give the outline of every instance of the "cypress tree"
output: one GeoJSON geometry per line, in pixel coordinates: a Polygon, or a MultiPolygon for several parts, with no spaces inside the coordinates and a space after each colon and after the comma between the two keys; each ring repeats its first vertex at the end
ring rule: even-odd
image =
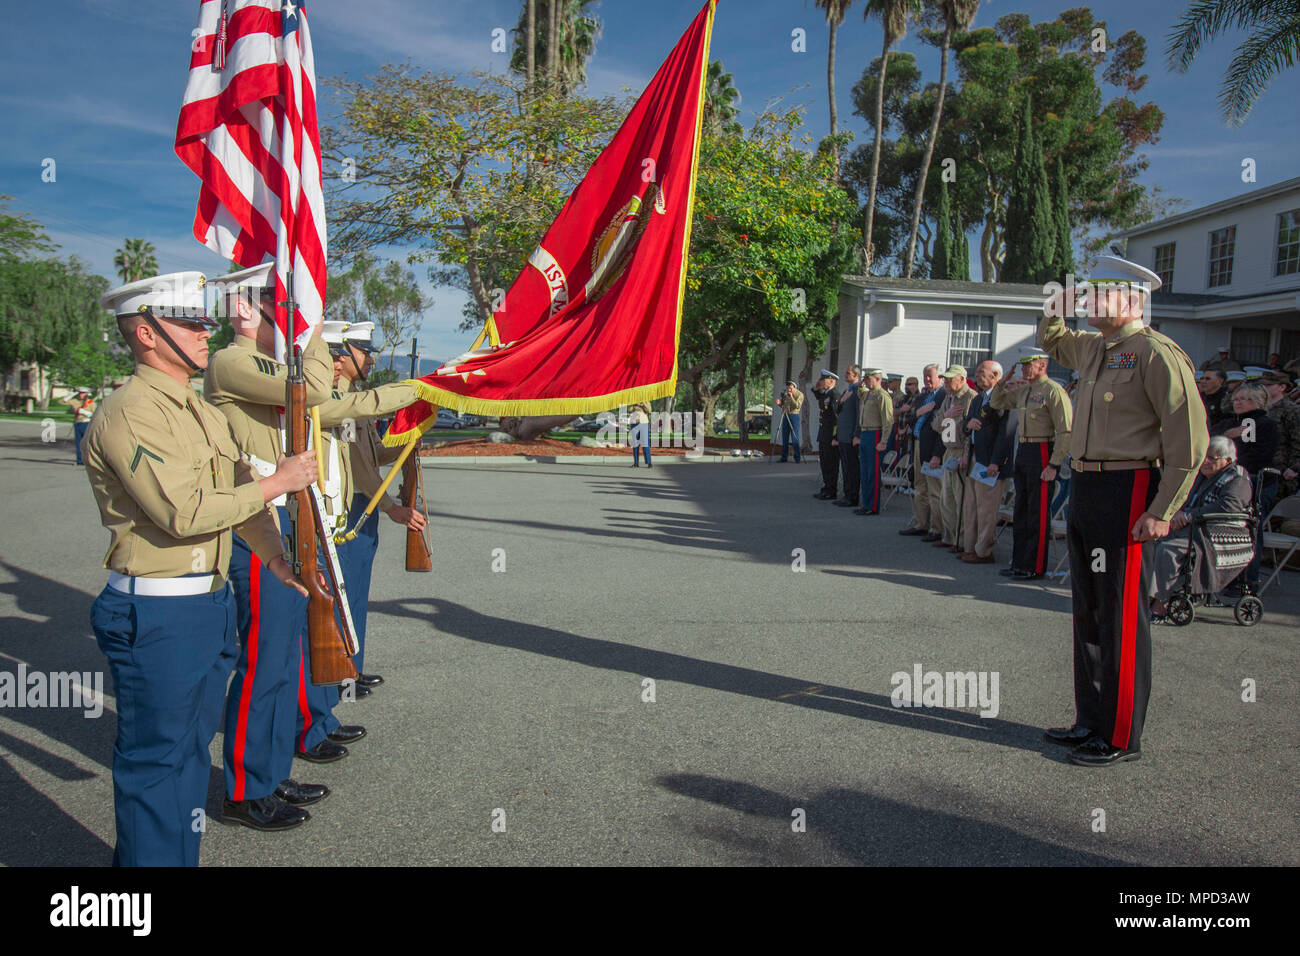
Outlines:
{"type": "Polygon", "coordinates": [[[1004,239],[1006,248],[1001,281],[1038,284],[1053,280],[1057,251],[1057,239],[1051,200],[1041,149],[1041,142],[1033,127],[1031,99],[1026,95],[1008,201],[1004,239]]]}
{"type": "Polygon", "coordinates": [[[930,275],[932,279],[953,279],[952,272],[955,253],[949,200],[946,182],[940,177],[938,205],[935,216],[935,229],[933,250],[931,261],[930,275]]]}
{"type": "Polygon", "coordinates": [[[1053,207],[1056,242],[1055,268],[1057,281],[1064,282],[1065,276],[1073,271],[1075,265],[1074,261],[1068,207],[1068,185],[1064,172],[1062,159],[1058,155],[1053,186],[1053,207]]]}
{"type": "Polygon", "coordinates": [[[954,224],[952,266],[949,277],[955,280],[970,281],[969,246],[965,229],[960,217],[960,213],[955,213],[953,219],[954,224]]]}

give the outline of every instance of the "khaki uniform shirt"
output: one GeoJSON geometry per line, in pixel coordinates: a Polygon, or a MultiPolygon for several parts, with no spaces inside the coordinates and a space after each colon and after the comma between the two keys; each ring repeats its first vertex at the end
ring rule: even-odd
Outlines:
{"type": "Polygon", "coordinates": [[[802,392],[796,388],[792,394],[786,390],[780,393],[781,406],[787,415],[793,418],[799,417],[805,398],[802,392]]]}
{"type": "Polygon", "coordinates": [[[1071,451],[1071,437],[1073,412],[1069,395],[1060,385],[1044,374],[1028,385],[1009,392],[1004,388],[1004,381],[999,381],[991,392],[990,403],[994,408],[1019,411],[1018,439],[1022,442],[1040,442],[1051,441],[1053,445],[1049,461],[1050,467],[1059,468],[1071,451]]]}
{"type": "Polygon", "coordinates": [[[1163,465],[1160,485],[1148,511],[1161,520],[1168,520],[1185,499],[1208,447],[1209,436],[1190,358],[1171,339],[1142,325],[1141,319],[1129,323],[1108,339],[1095,332],[1067,330],[1061,317],[1042,319],[1038,336],[1044,350],[1061,363],[1080,372],[1070,453],[1075,459],[1088,461],[1161,460],[1163,465]]]}
{"type": "Polygon", "coordinates": [[[945,388],[939,403],[931,414],[928,423],[933,430],[942,436],[946,425],[957,440],[955,443],[943,442],[945,458],[956,457],[960,459],[964,457],[966,448],[966,433],[963,427],[969,407],[977,393],[963,382],[962,388],[954,394],[945,388]],[[952,419],[948,419],[944,416],[953,407],[961,408],[962,414],[952,419]]]}
{"type": "MultiPolygon", "coordinates": [[[[204,381],[204,396],[227,417],[240,452],[272,467],[285,452],[281,432],[281,414],[286,398],[287,366],[261,354],[252,339],[237,335],[233,343],[211,357],[204,381]]],[[[303,352],[303,367],[308,407],[321,404],[330,398],[334,367],[326,344],[317,336],[310,339],[303,352]]]]}
{"type": "Polygon", "coordinates": [[[418,396],[413,387],[403,383],[392,383],[365,390],[355,391],[345,395],[336,390],[332,391],[330,399],[319,406],[327,474],[332,460],[336,460],[340,482],[337,499],[327,495],[327,512],[338,518],[340,505],[344,521],[356,490],[351,447],[364,440],[366,432],[379,441],[367,419],[388,415],[417,401],[418,396]]]}
{"type": "Polygon", "coordinates": [[[859,424],[861,430],[879,430],[886,433],[892,426],[894,417],[894,404],[888,392],[881,387],[859,389],[859,424]]]}
{"type": "Polygon", "coordinates": [[[283,543],[255,476],[241,457],[226,419],[190,388],[151,366],[139,366],[128,382],[104,401],[84,440],[83,455],[90,484],[111,542],[103,566],[122,574],[146,577],[173,577],[197,573],[215,573],[214,591],[225,584],[232,547],[231,528],[237,530],[264,563],[283,554],[283,543]]]}
{"type": "MultiPolygon", "coordinates": [[[[356,440],[349,447],[352,471],[355,482],[356,491],[369,497],[375,493],[383,482],[380,467],[391,464],[402,454],[403,447],[386,447],[373,427],[368,424],[357,431],[356,440]]],[[[396,503],[386,491],[381,498],[378,507],[386,513],[396,503]]]]}

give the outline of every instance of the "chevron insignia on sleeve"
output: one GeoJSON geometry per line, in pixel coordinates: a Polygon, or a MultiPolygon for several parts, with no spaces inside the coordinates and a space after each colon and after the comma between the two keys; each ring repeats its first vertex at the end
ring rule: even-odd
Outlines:
{"type": "Polygon", "coordinates": [[[263,356],[254,356],[253,360],[258,370],[264,374],[272,376],[277,376],[280,365],[281,364],[263,356]]]}
{"type": "Polygon", "coordinates": [[[135,472],[143,457],[147,457],[156,461],[160,464],[164,464],[164,459],[151,452],[142,445],[137,444],[135,452],[130,468],[131,472],[135,472]]]}

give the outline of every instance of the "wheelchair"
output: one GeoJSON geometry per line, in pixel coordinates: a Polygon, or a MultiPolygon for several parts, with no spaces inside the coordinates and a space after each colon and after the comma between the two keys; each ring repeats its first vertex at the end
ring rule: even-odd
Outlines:
{"type": "Polygon", "coordinates": [[[1187,549],[1182,558],[1175,587],[1166,603],[1166,618],[1173,626],[1187,626],[1195,620],[1195,607],[1232,607],[1236,623],[1251,628],[1263,618],[1264,604],[1243,576],[1250,562],[1242,563],[1234,576],[1226,580],[1222,589],[1214,594],[1199,593],[1194,586],[1197,556],[1195,544],[1199,540],[1207,551],[1213,551],[1217,561],[1240,557],[1244,546],[1248,544],[1251,555],[1257,553],[1264,516],[1261,512],[1261,494],[1267,482],[1279,480],[1281,472],[1273,468],[1262,468],[1253,484],[1250,508],[1245,514],[1209,513],[1196,516],[1189,528],[1187,549]],[[1236,582],[1239,588],[1235,600],[1226,600],[1228,587],[1236,582]]]}

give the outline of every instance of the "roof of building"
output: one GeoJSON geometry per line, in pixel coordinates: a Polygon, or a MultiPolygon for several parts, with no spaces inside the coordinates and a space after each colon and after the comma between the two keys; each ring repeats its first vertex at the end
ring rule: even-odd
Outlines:
{"type": "Polygon", "coordinates": [[[880,276],[845,275],[844,281],[867,288],[927,291],[938,292],[975,294],[985,295],[1043,296],[1042,285],[1009,283],[991,283],[979,281],[942,280],[930,279],[909,279],[880,276]]]}
{"type": "Polygon", "coordinates": [[[1270,297],[1300,292],[1300,285],[1291,288],[1271,289],[1240,295],[1201,294],[1158,291],[1151,296],[1155,305],[1203,305],[1270,297]]]}
{"type": "Polygon", "coordinates": [[[1213,215],[1240,206],[1260,201],[1293,191],[1300,191],[1300,177],[1294,177],[1269,186],[1262,187],[1242,194],[1172,216],[1137,226],[1119,233],[1123,237],[1130,237],[1213,215]]]}

